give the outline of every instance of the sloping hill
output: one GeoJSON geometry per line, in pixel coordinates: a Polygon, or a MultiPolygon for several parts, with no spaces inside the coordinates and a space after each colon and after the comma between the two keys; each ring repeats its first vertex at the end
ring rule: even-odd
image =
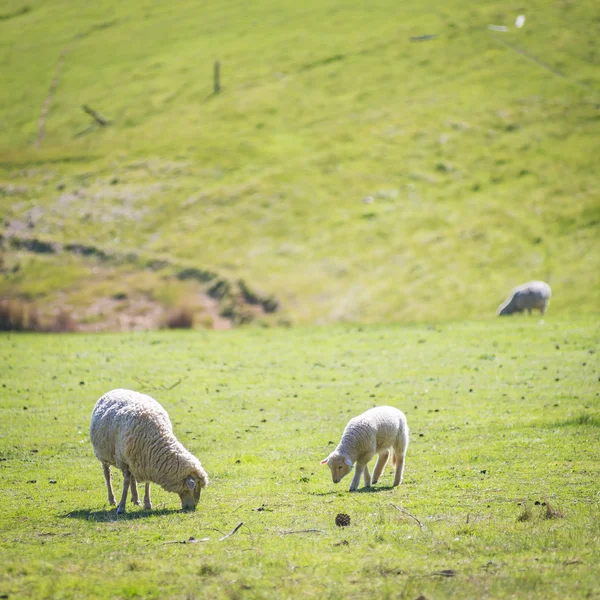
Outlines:
{"type": "Polygon", "coordinates": [[[498,1],[473,6],[458,2],[262,2],[250,7],[242,2],[121,3],[105,0],[93,4],[59,1],[4,2],[0,19],[0,58],[4,84],[0,93],[0,215],[4,221],[1,295],[26,298],[46,309],[70,305],[78,318],[101,327],[113,310],[146,312],[147,303],[170,307],[186,302],[211,323],[220,313],[241,321],[257,316],[273,322],[392,321],[437,320],[490,316],[512,286],[532,278],[546,279],[555,291],[550,312],[596,312],[600,303],[599,223],[600,77],[597,34],[600,18],[595,2],[530,3],[527,8],[498,1]],[[262,299],[277,298],[278,310],[266,313],[247,306],[239,279],[262,299]],[[230,286],[210,308],[207,293],[217,280],[230,286]],[[187,268],[215,274],[211,280],[177,278],[187,268]],[[220,60],[222,91],[213,94],[213,61],[220,60]],[[102,127],[81,109],[85,104],[111,122],[102,127]],[[519,13],[527,17],[523,28],[514,27],[519,13]],[[507,26],[507,31],[491,31],[489,25],[507,26]]]}

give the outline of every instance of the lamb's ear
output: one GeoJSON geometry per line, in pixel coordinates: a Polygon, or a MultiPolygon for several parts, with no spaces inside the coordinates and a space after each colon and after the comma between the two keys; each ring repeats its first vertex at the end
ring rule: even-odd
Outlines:
{"type": "Polygon", "coordinates": [[[345,464],[350,467],[352,467],[353,464],[351,460],[347,457],[345,457],[344,460],[345,464]]]}
{"type": "Polygon", "coordinates": [[[320,464],[327,464],[327,463],[329,459],[329,457],[325,458],[327,459],[322,460],[320,464]]]}
{"type": "Polygon", "coordinates": [[[196,483],[194,479],[190,476],[189,475],[186,479],[186,483],[187,487],[191,490],[194,490],[196,486],[196,483]]]}

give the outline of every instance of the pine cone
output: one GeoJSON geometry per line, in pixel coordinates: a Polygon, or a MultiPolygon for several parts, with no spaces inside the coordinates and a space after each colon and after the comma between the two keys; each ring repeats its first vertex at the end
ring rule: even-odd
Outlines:
{"type": "Polygon", "coordinates": [[[344,527],[349,525],[351,520],[349,515],[347,514],[341,513],[336,516],[336,517],[335,521],[337,526],[340,527],[344,527]]]}

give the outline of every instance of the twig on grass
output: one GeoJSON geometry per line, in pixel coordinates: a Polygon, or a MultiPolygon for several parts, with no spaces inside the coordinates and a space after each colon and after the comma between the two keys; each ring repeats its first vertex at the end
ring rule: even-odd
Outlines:
{"type": "Polygon", "coordinates": [[[452,569],[442,569],[444,570],[437,571],[430,574],[430,576],[440,576],[450,578],[456,576],[457,572],[452,569]]]}
{"type": "Polygon", "coordinates": [[[324,533],[324,530],[316,529],[306,529],[304,530],[288,530],[281,532],[281,535],[285,535],[301,533],[324,533]]]}
{"type": "Polygon", "coordinates": [[[425,529],[421,521],[416,517],[409,512],[402,508],[390,502],[391,505],[399,511],[404,514],[405,514],[410,517],[414,520],[416,521],[420,528],[421,530],[425,529]]]}
{"type": "Polygon", "coordinates": [[[229,537],[233,535],[242,527],[243,523],[244,522],[239,522],[230,533],[227,534],[220,538],[219,541],[222,541],[229,537]]]}
{"type": "Polygon", "coordinates": [[[155,385],[151,383],[145,381],[135,376],[134,379],[141,387],[142,391],[151,391],[149,390],[157,391],[155,390],[169,391],[173,389],[177,386],[182,382],[182,378],[180,378],[175,382],[169,386],[160,384],[161,385],[155,385]]]}
{"type": "Polygon", "coordinates": [[[208,541],[211,539],[207,537],[205,538],[197,539],[192,536],[187,540],[180,540],[163,542],[163,545],[172,544],[194,544],[208,541]]]}
{"type": "Polygon", "coordinates": [[[437,36],[434,34],[423,34],[425,35],[412,36],[408,39],[412,42],[416,42],[427,41],[435,39],[437,36]]]}

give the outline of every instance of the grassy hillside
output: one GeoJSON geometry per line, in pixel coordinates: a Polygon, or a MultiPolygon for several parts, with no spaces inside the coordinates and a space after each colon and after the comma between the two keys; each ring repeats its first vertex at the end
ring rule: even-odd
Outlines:
{"type": "MultiPolygon", "coordinates": [[[[600,473],[599,330],[597,320],[556,318],[542,326],[530,319],[510,328],[502,321],[411,327],[248,328],[229,332],[150,332],[127,334],[42,336],[0,334],[0,593],[7,598],[170,598],[174,599],[267,598],[518,598],[529,599],[598,598],[600,591],[598,484],[600,473]],[[212,481],[195,513],[181,513],[179,498],[153,485],[154,512],[129,505],[121,518],[107,503],[102,468],[93,455],[88,430],[92,406],[105,391],[121,386],[147,390],[168,409],[178,438],[201,459],[212,481]],[[348,493],[349,478],[334,486],[328,468],[318,463],[334,448],[348,419],[373,405],[393,404],[406,412],[411,434],[403,485],[391,489],[392,473],[389,468],[372,492],[348,493]],[[337,528],[334,519],[339,512],[351,515],[350,527],[337,528]],[[236,534],[220,542],[239,522],[245,523],[236,534]],[[203,542],[182,544],[192,537],[203,542]]],[[[113,476],[116,491],[123,482],[118,471],[113,476]]]]}
{"type": "Polygon", "coordinates": [[[600,304],[600,186],[597,174],[600,151],[600,76],[597,34],[600,16],[595,2],[530,2],[525,12],[519,3],[393,2],[227,2],[122,3],[110,0],[95,2],[2,2],[0,13],[0,123],[0,216],[4,221],[1,294],[35,300],[41,306],[69,305],[88,321],[148,303],[170,306],[189,301],[216,315],[228,302],[209,308],[195,301],[209,284],[177,281],[176,274],[187,267],[207,270],[233,284],[241,278],[264,296],[275,295],[281,306],[273,319],[297,322],[442,320],[491,315],[512,286],[535,277],[547,280],[555,291],[550,313],[595,312],[600,304]],[[213,95],[213,61],[220,60],[222,92],[213,95]],[[31,253],[31,239],[55,245],[53,253],[31,253]],[[111,122],[103,128],[80,108],[86,104],[111,122]],[[110,299],[121,292],[130,299],[128,306],[113,307],[110,299]],[[93,253],[65,251],[64,244],[86,245],[93,253]],[[525,27],[514,27],[516,15],[526,14],[525,27]],[[488,24],[508,26],[507,32],[491,31],[488,24]]]}

